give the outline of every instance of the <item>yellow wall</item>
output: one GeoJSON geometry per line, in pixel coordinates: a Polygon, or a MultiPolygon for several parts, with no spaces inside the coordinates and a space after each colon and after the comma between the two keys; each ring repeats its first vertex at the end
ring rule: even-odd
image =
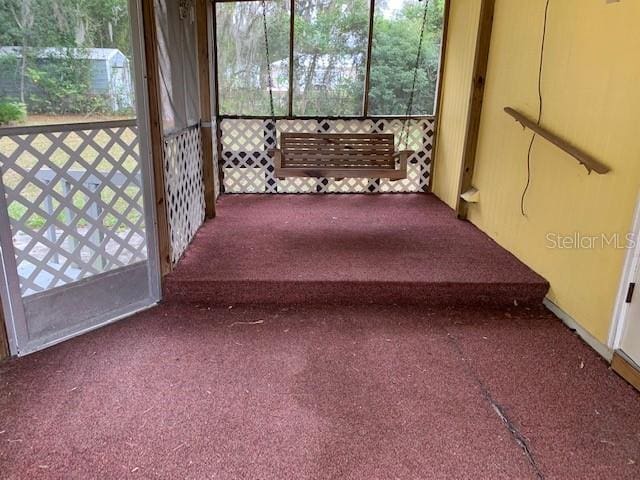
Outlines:
{"type": "Polygon", "coordinates": [[[442,83],[442,95],[438,121],[438,129],[437,150],[435,155],[433,189],[434,193],[451,207],[455,208],[459,181],[472,78],[475,47],[481,0],[452,0],[450,3],[447,45],[442,83]]]}
{"type": "MultiPolygon", "coordinates": [[[[625,250],[608,247],[589,249],[550,249],[547,233],[594,235],[618,233],[624,235],[630,228],[640,183],[640,1],[630,0],[609,4],[604,0],[551,0],[543,77],[544,111],[542,125],[593,155],[612,168],[612,173],[602,176],[587,173],[575,160],[541,139],[536,139],[532,157],[532,183],[526,201],[527,219],[520,216],[520,199],[526,176],[526,153],[531,136],[502,111],[504,106],[511,106],[535,118],[538,106],[537,83],[539,54],[545,0],[497,0],[475,173],[473,183],[480,191],[480,203],[471,207],[469,219],[551,282],[550,299],[570,315],[598,340],[606,344],[611,321],[613,306],[619,285],[625,250]]],[[[440,132],[446,148],[447,133],[440,132]]],[[[448,52],[449,59],[456,54],[452,47],[448,52]]],[[[435,169],[445,170],[441,162],[435,169]]]]}

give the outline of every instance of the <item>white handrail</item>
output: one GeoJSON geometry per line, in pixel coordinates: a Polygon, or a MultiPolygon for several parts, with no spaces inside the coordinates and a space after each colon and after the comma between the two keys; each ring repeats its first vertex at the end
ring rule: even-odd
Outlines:
{"type": "Polygon", "coordinates": [[[133,127],[137,126],[137,119],[126,119],[124,120],[115,120],[79,123],[59,124],[33,125],[28,126],[0,127],[0,137],[44,133],[53,133],[75,131],[81,131],[105,129],[128,127],[133,127]]]}

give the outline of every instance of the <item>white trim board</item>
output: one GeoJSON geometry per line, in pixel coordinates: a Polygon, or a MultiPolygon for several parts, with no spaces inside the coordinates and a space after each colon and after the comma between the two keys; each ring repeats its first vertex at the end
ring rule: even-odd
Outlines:
{"type": "Polygon", "coordinates": [[[636,202],[631,231],[636,244],[633,248],[629,248],[626,254],[615,304],[609,335],[608,344],[614,350],[619,349],[622,339],[622,335],[629,305],[626,301],[627,292],[630,283],[636,279],[636,273],[640,265],[640,242],[638,242],[640,230],[640,196],[636,202]]]}
{"type": "Polygon", "coordinates": [[[567,313],[549,299],[545,298],[542,303],[569,328],[575,331],[580,337],[583,340],[605,359],[610,363],[613,356],[613,350],[598,340],[579,324],[567,313]]]}

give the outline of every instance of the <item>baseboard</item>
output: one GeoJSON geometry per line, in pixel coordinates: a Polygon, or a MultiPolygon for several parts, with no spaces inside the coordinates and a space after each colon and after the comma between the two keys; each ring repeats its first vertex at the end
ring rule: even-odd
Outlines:
{"type": "Polygon", "coordinates": [[[613,353],[613,357],[611,363],[611,368],[636,389],[640,392],[640,367],[627,357],[623,352],[617,350],[613,353]]]}
{"type": "Polygon", "coordinates": [[[608,347],[594,337],[568,314],[557,305],[547,298],[545,298],[542,303],[563,322],[568,327],[573,330],[590,346],[598,353],[609,362],[611,362],[613,355],[613,351],[608,347]]]}

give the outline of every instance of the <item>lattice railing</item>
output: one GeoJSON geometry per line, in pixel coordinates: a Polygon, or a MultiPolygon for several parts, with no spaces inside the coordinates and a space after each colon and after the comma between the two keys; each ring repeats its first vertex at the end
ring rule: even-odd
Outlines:
{"type": "Polygon", "coordinates": [[[408,159],[408,170],[406,179],[395,181],[380,179],[348,179],[338,180],[326,178],[290,178],[283,180],[275,178],[273,160],[267,151],[276,145],[276,139],[281,132],[356,133],[394,133],[398,145],[405,120],[390,118],[351,119],[279,119],[275,122],[271,119],[252,119],[223,118],[221,125],[223,187],[226,193],[305,193],[416,192],[427,191],[429,184],[431,157],[433,145],[434,128],[434,120],[430,118],[414,119],[406,121],[406,131],[408,147],[416,152],[408,159]]]}
{"type": "Polygon", "coordinates": [[[166,137],[164,141],[165,187],[171,244],[171,259],[174,264],[179,260],[204,220],[205,216],[204,184],[202,170],[203,164],[200,127],[196,125],[175,134],[166,137]]]}
{"type": "Polygon", "coordinates": [[[24,296],[59,286],[117,268],[145,260],[147,255],[137,129],[135,120],[75,125],[62,125],[3,129],[0,133],[0,164],[13,236],[13,241],[22,292],[24,296]]]}

